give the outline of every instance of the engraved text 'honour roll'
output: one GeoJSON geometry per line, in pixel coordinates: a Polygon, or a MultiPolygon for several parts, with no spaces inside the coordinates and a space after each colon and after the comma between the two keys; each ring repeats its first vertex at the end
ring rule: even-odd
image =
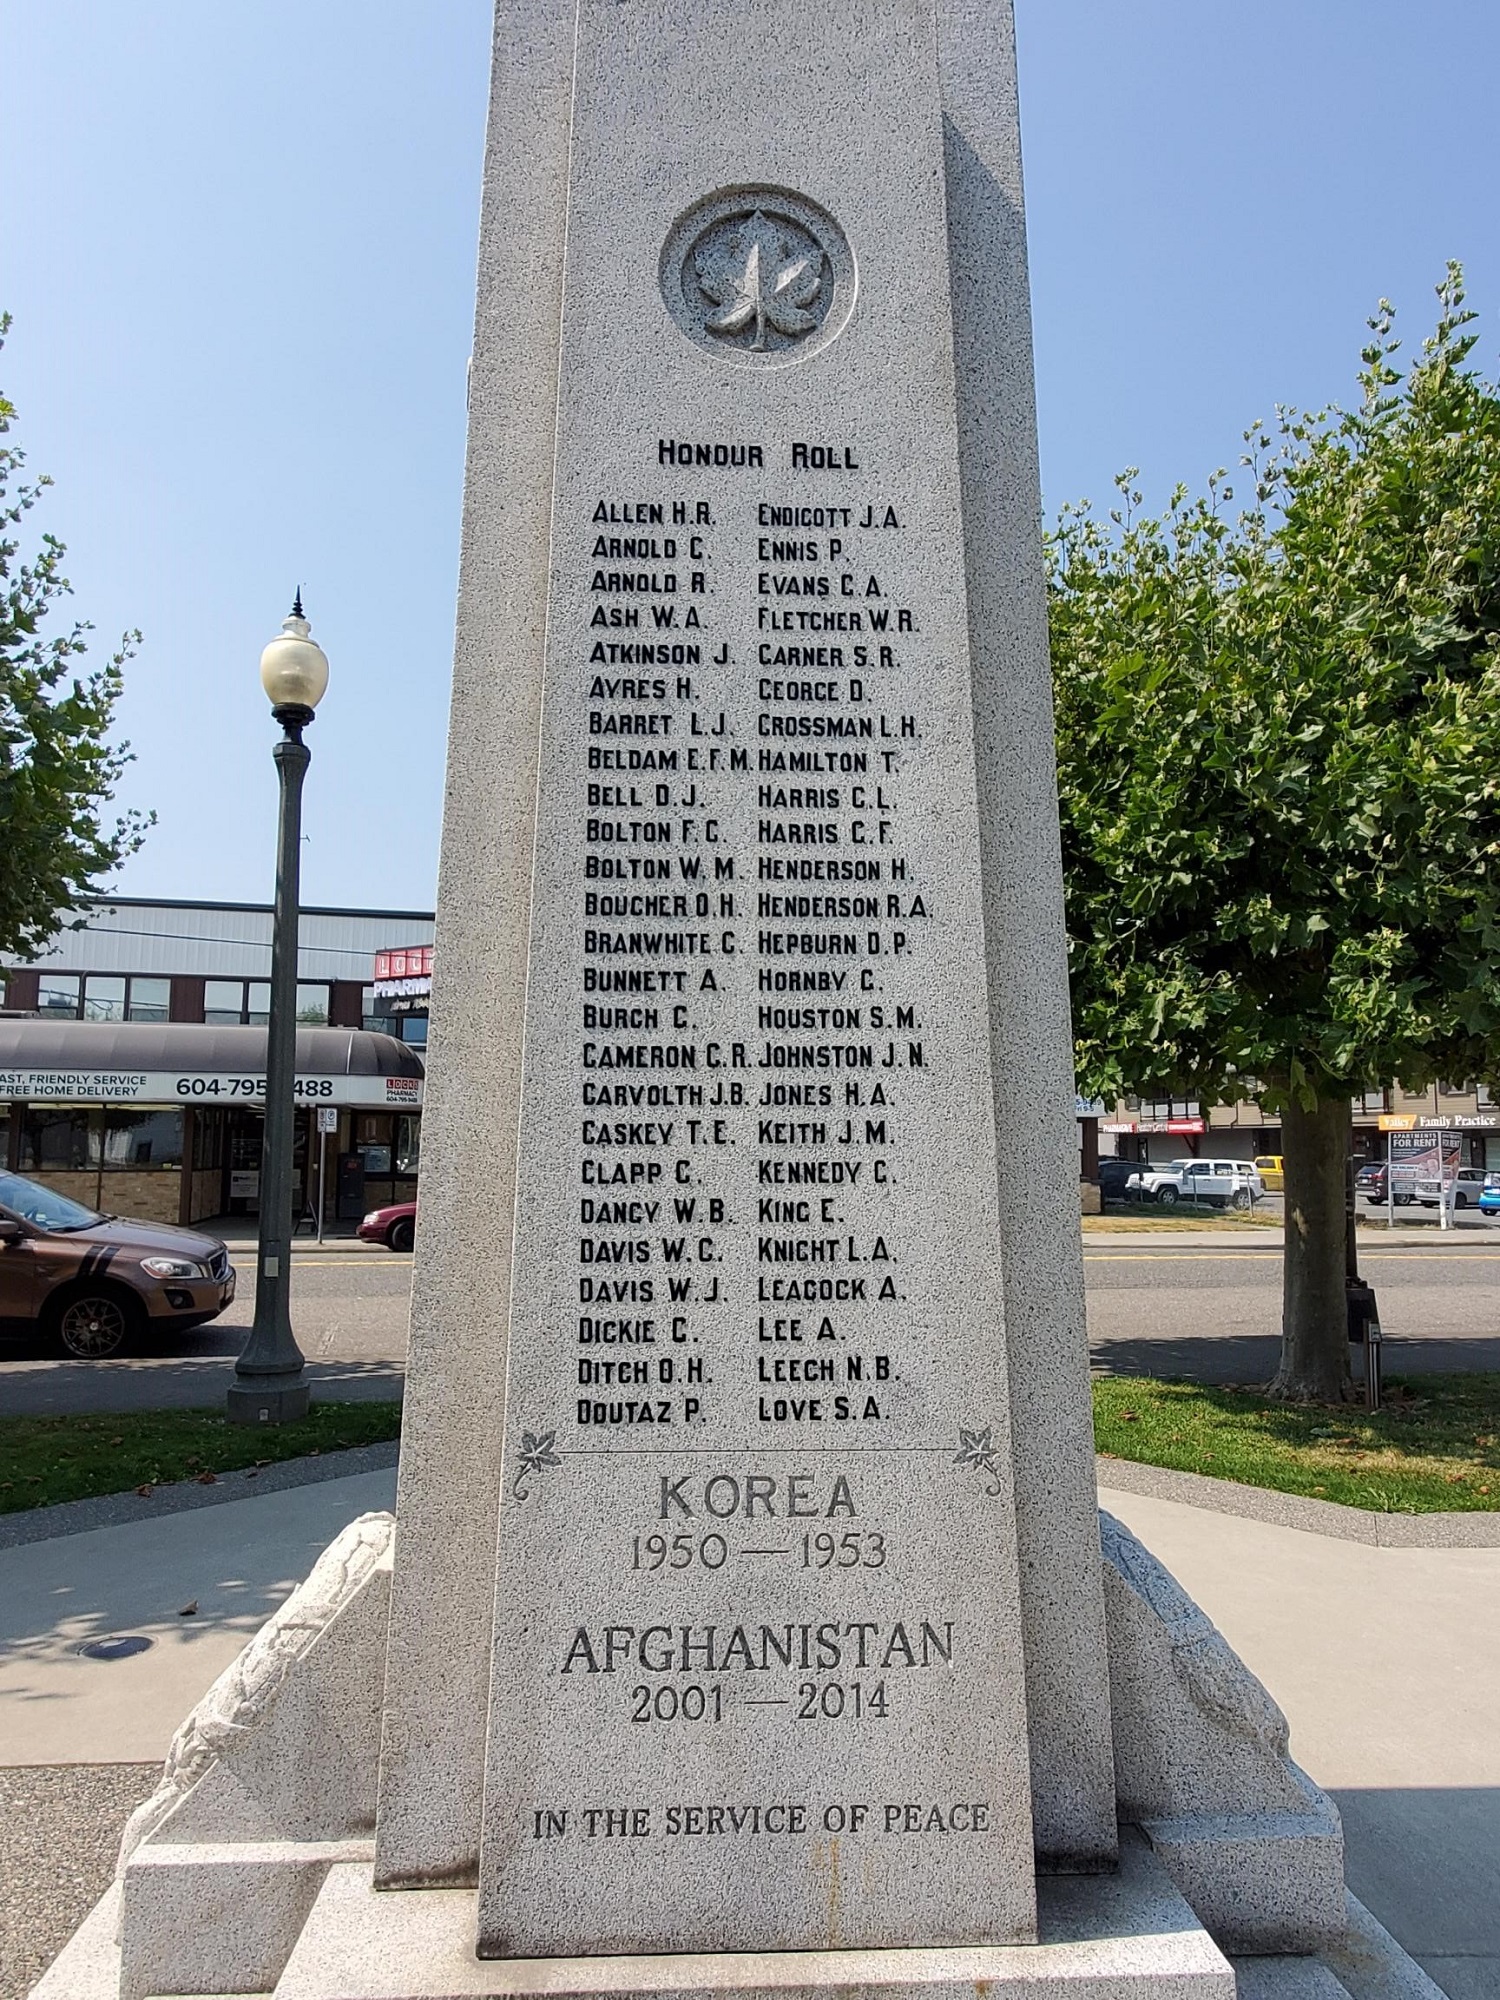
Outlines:
{"type": "Polygon", "coordinates": [[[857,284],[853,256],[842,230],[827,211],[804,195],[772,186],[749,186],[722,191],[692,206],[673,225],[663,248],[660,271],[661,292],[672,318],[696,345],[732,364],[753,367],[787,366],[811,357],[839,335],[852,312],[857,284]]]}

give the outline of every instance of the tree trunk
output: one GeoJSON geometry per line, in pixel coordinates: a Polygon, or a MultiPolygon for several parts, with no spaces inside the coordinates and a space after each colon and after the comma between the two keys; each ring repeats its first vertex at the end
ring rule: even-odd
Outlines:
{"type": "Polygon", "coordinates": [[[1285,1230],[1282,1345],[1279,1365],[1267,1393],[1281,1400],[1336,1404],[1352,1398],[1352,1384],[1348,1351],[1346,1289],[1346,1184],[1350,1123],[1350,1105],[1344,1100],[1319,1100],[1310,1111],[1291,1101],[1283,1111],[1285,1230]]]}

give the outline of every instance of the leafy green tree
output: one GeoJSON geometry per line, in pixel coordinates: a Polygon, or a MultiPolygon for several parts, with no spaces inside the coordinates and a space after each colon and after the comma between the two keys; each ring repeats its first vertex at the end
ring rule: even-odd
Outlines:
{"type": "MultiPolygon", "coordinates": [[[[19,530],[50,479],[20,483],[25,455],[8,441],[15,408],[0,394],[0,951],[22,958],[37,955],[112,869],[138,848],[152,817],[129,812],[108,826],[101,815],[130,756],[127,743],[111,744],[108,734],[123,684],[123,668],[140,638],[131,632],[105,665],[83,675],[73,665],[85,652],[86,623],[46,638],[40,629],[49,612],[71,589],[62,569],[65,547],[48,533],[28,561],[20,552],[19,530]]],[[[0,315],[0,345],[11,323],[0,315]]]]}
{"type": "Polygon", "coordinates": [[[1358,405],[1305,415],[1290,410],[1246,434],[1254,500],[1236,515],[1222,473],[1195,499],[1179,487],[1161,518],[1145,516],[1130,473],[1106,522],[1084,508],[1065,510],[1049,539],[1050,595],[1073,995],[1081,1086],[1092,1093],[1188,1091],[1211,1103],[1253,1096],[1282,1113],[1287,1215],[1282,1352],[1272,1391],[1288,1399],[1336,1401],[1350,1393],[1344,1299],[1344,1179],[1352,1095],[1392,1084],[1497,1077],[1500,1050],[1500,392],[1469,365],[1475,337],[1458,266],[1448,267],[1436,330],[1406,368],[1383,303],[1362,356],[1358,405]]]}

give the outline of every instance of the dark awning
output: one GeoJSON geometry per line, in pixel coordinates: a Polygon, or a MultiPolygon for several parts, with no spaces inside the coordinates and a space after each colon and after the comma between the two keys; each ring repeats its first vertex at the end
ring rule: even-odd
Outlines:
{"type": "MultiPolygon", "coordinates": [[[[104,1023],[0,1018],[0,1070],[62,1070],[264,1074],[266,1061],[267,1030],[256,1026],[134,1022],[104,1023]]],[[[299,1027],[296,1032],[296,1068],[299,1074],[314,1076],[424,1076],[421,1058],[413,1048],[389,1035],[347,1028],[299,1027]]]]}
{"type": "MultiPolygon", "coordinates": [[[[0,1101],[69,1104],[109,1103],[226,1105],[240,1103],[253,1107],[264,1100],[267,1035],[263,1027],[178,1023],[98,1023],[24,1018],[0,1020],[0,1101]]],[[[365,1108],[420,1108],[425,1070],[417,1051],[391,1036],[347,1028],[305,1027],[296,1032],[295,1085],[299,1103],[365,1108]]]]}

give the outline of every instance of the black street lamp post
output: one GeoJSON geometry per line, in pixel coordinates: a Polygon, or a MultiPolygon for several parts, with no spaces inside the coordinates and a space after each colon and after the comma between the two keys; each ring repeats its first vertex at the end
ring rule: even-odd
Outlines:
{"type": "Polygon", "coordinates": [[[235,1380],[227,1392],[227,1414],[231,1422],[250,1424],[294,1422],[307,1414],[310,1394],[289,1313],[295,1114],[295,1043],[298,954],[301,793],[311,754],[301,738],[328,683],[328,663],[303,614],[299,591],[281,633],[262,653],[260,677],[284,736],[272,749],[279,776],[280,805],[267,1043],[264,1145],[260,1182],[255,1315],[251,1333],[236,1364],[235,1380]]]}

